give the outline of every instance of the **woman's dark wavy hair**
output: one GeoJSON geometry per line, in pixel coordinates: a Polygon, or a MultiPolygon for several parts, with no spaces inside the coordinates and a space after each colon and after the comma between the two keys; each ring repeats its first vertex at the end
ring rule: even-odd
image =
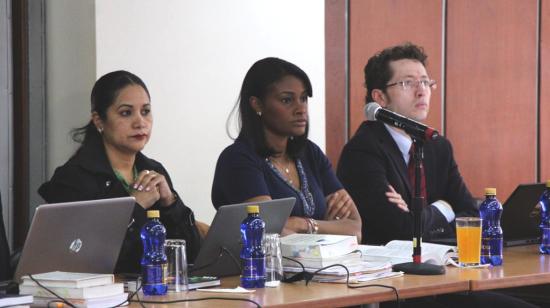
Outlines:
{"type": "MultiPolygon", "coordinates": [[[[107,110],[115,101],[121,90],[127,86],[132,85],[137,85],[142,87],[150,98],[149,92],[144,82],[137,76],[126,71],[120,70],[105,74],[96,81],[91,92],[91,112],[97,112],[100,118],[105,121],[107,118],[107,110]]],[[[91,119],[85,126],[71,130],[71,136],[74,141],[82,144],[83,146],[92,143],[101,143],[102,137],[91,119]]]]}
{"type": "MultiPolygon", "coordinates": [[[[308,97],[312,97],[312,87],[309,78],[305,72],[297,66],[280,58],[269,57],[260,60],[253,64],[245,76],[240,93],[238,102],[239,108],[240,130],[239,136],[245,139],[252,144],[258,154],[263,157],[267,157],[277,153],[276,151],[268,146],[265,139],[264,127],[260,118],[250,104],[250,99],[253,95],[263,101],[272,88],[273,84],[279,81],[286,76],[294,76],[302,81],[306,90],[308,97]]],[[[301,153],[307,140],[309,126],[308,122],[305,134],[300,136],[293,136],[288,140],[287,149],[287,153],[290,157],[297,158],[301,153]]]]}

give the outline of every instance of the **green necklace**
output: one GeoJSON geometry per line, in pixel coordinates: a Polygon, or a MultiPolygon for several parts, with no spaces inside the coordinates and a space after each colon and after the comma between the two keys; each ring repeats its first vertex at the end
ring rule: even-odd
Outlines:
{"type": "MultiPolygon", "coordinates": [[[[113,169],[114,172],[116,177],[121,183],[126,191],[129,193],[133,190],[129,183],[127,183],[125,178],[115,169],[113,169]]],[[[133,181],[135,182],[137,180],[138,174],[136,166],[134,164],[133,171],[133,181]]]]}

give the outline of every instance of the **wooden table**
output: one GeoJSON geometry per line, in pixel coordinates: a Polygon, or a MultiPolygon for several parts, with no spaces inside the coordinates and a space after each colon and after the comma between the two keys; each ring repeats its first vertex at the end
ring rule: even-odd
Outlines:
{"type": "MultiPolygon", "coordinates": [[[[263,307],[338,307],[395,300],[396,296],[393,290],[381,287],[371,287],[359,289],[349,289],[344,284],[310,283],[307,287],[303,281],[291,284],[282,284],[276,288],[257,289],[254,293],[234,295],[219,293],[209,293],[192,291],[187,293],[170,293],[165,296],[158,296],[140,297],[146,300],[160,300],[164,301],[191,298],[200,298],[214,296],[251,299],[257,302],[263,307]]],[[[401,277],[372,282],[392,286],[398,289],[400,299],[464,291],[469,290],[469,281],[461,278],[457,271],[451,271],[445,275],[429,276],[406,275],[401,277]]],[[[178,303],[178,305],[194,307],[253,307],[254,305],[250,303],[228,301],[210,300],[206,301],[187,303],[178,303]]],[[[231,288],[238,286],[239,282],[239,277],[222,278],[222,287],[231,288]]],[[[158,304],[147,304],[147,307],[167,307],[170,305],[158,304]]],[[[139,307],[138,303],[132,303],[131,307],[139,307]]]]}
{"type": "MultiPolygon", "coordinates": [[[[200,298],[212,296],[219,296],[237,298],[247,298],[256,301],[263,307],[332,307],[356,305],[391,300],[395,300],[395,293],[390,289],[379,287],[372,287],[360,289],[349,289],[344,285],[339,284],[311,283],[307,286],[303,282],[291,284],[282,284],[277,288],[258,289],[255,293],[248,295],[234,295],[215,293],[193,292],[176,294],[170,292],[167,296],[155,297],[141,297],[147,300],[172,300],[190,298],[200,298]]],[[[469,285],[468,281],[460,281],[444,278],[445,276],[422,277],[411,275],[411,276],[395,278],[390,280],[380,281],[382,284],[395,286],[399,291],[400,298],[407,298],[435,294],[449,293],[468,290],[469,285]]],[[[241,302],[211,300],[198,302],[186,303],[192,307],[253,307],[253,304],[241,302]]],[[[238,277],[231,277],[223,280],[223,287],[236,287],[238,283],[238,277]]],[[[167,307],[168,305],[157,304],[153,305],[147,303],[147,307],[167,307]]],[[[132,303],[131,307],[139,307],[137,303],[132,303]]],[[[181,303],[177,305],[185,305],[181,303]]]]}
{"type": "MultiPolygon", "coordinates": [[[[550,283],[550,257],[538,254],[537,245],[507,248],[504,252],[504,266],[476,269],[464,269],[448,267],[445,275],[428,276],[408,275],[401,277],[381,280],[372,282],[397,288],[400,298],[410,298],[472,290],[473,291],[494,289],[550,283]]],[[[201,298],[213,296],[251,299],[257,302],[263,307],[331,307],[355,305],[395,300],[395,293],[390,289],[379,287],[372,287],[360,289],[348,289],[344,284],[310,283],[307,287],[303,281],[292,284],[282,284],[277,288],[258,289],[254,293],[234,295],[191,291],[186,293],[170,293],[166,296],[150,297],[141,297],[147,300],[169,300],[201,298]]],[[[255,307],[250,303],[232,301],[211,300],[199,302],[177,303],[183,307],[255,307]]],[[[222,287],[231,288],[238,286],[239,282],[238,277],[222,278],[222,287]]],[[[171,307],[166,304],[146,304],[147,307],[171,307]]],[[[129,307],[139,307],[138,303],[132,303],[129,307]]]]}
{"type": "Polygon", "coordinates": [[[538,250],[538,245],[531,245],[527,246],[522,246],[506,248],[504,250],[503,266],[492,267],[479,270],[462,270],[462,277],[470,280],[470,290],[474,291],[506,288],[535,285],[546,284],[550,283],[550,255],[541,255],[538,250]]]}

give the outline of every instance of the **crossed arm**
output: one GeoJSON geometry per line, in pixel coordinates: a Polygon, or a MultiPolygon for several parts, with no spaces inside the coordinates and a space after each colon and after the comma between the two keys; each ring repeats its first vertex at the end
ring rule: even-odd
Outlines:
{"type": "MultiPolygon", "coordinates": [[[[359,243],[361,240],[361,219],[355,204],[350,196],[344,188],[326,196],[327,207],[327,211],[323,220],[317,220],[318,228],[318,233],[329,234],[356,235],[359,243]]],[[[309,223],[307,218],[296,216],[291,216],[287,221],[282,232],[283,235],[294,233],[307,233],[309,228],[309,223]]],[[[245,201],[250,202],[272,200],[268,194],[251,198],[245,201]]]]}

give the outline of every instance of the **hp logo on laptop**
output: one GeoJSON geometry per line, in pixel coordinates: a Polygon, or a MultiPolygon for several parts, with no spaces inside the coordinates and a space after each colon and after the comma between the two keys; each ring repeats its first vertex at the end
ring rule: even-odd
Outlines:
{"type": "Polygon", "coordinates": [[[78,253],[82,247],[82,241],[78,238],[77,237],[70,245],[69,250],[73,253],[78,253]]]}

